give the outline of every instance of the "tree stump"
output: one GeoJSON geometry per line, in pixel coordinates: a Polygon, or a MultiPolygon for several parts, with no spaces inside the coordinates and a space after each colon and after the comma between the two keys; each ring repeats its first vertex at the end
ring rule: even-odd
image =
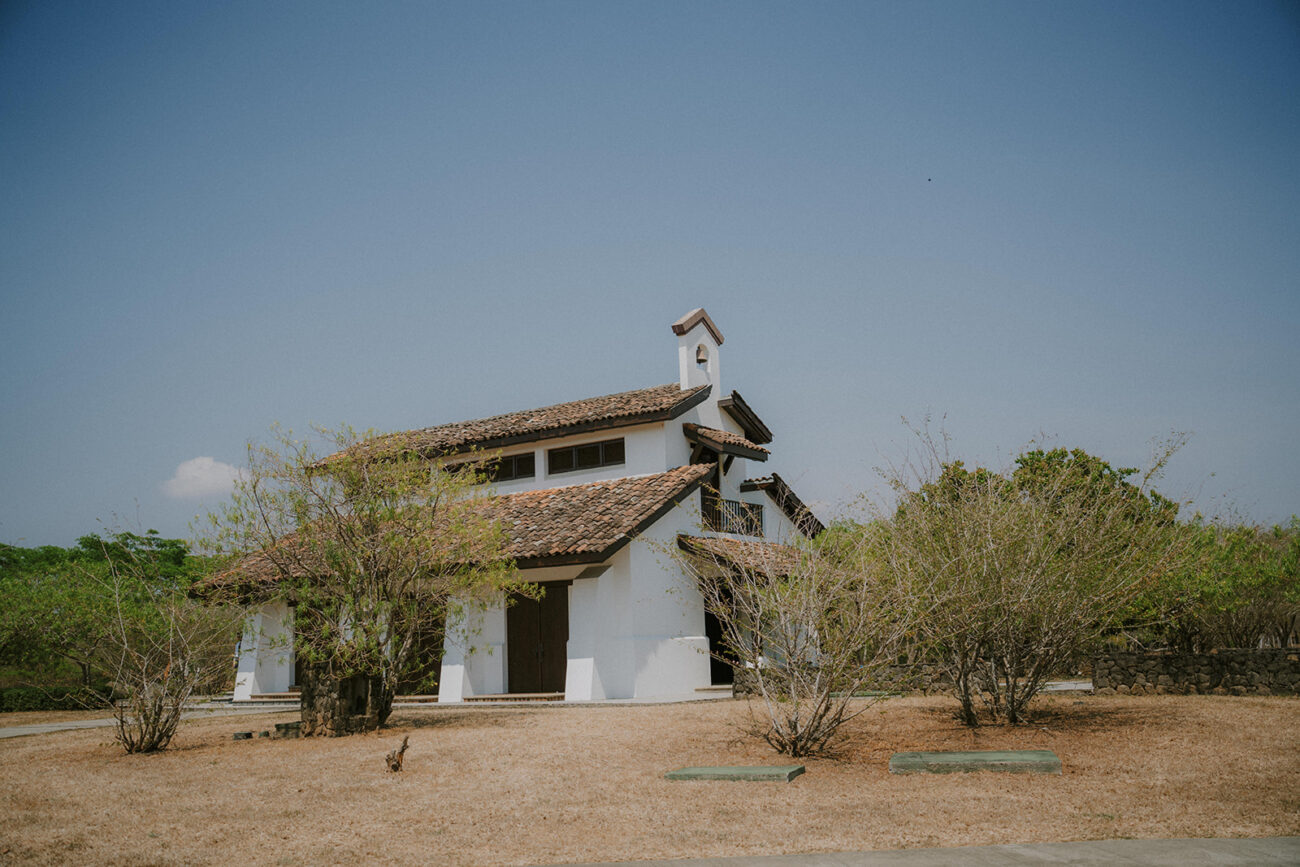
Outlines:
{"type": "Polygon", "coordinates": [[[402,768],[404,754],[408,747],[409,736],[404,736],[400,748],[389,752],[385,758],[388,768],[390,772],[400,772],[402,768]]]}

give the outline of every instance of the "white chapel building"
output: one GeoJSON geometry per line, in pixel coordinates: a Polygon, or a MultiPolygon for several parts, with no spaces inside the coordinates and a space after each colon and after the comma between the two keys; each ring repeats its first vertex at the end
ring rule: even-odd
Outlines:
{"type": "MultiPolygon", "coordinates": [[[[737,392],[724,390],[721,375],[722,333],[703,309],[695,309],[671,325],[677,344],[678,382],[410,432],[402,434],[431,458],[448,459],[469,451],[499,453],[491,512],[507,534],[506,552],[528,580],[546,589],[541,599],[504,600],[470,616],[473,622],[447,623],[438,693],[439,703],[527,696],[579,701],[610,699],[691,699],[731,681],[730,667],[709,656],[721,633],[690,576],[671,555],[672,549],[713,536],[740,542],[782,542],[797,534],[816,535],[823,526],[777,474],[763,472],[773,434],[737,392]]],[[[239,655],[235,701],[286,692],[294,686],[290,609],[278,602],[266,604],[249,618],[239,655]]]]}

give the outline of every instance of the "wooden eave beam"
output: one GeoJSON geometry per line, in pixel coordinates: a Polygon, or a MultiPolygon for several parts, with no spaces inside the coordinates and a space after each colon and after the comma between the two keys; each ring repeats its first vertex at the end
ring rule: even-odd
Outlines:
{"type": "Polygon", "coordinates": [[[733,390],[730,396],[719,400],[717,405],[724,410],[745,430],[746,438],[757,444],[764,445],[773,441],[773,433],[744,400],[738,392],[733,390]]]}

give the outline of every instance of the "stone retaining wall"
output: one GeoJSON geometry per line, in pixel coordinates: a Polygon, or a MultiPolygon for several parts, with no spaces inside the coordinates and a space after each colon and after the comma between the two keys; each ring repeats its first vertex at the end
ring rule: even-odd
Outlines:
{"type": "Polygon", "coordinates": [[[1096,695],[1129,694],[1175,694],[1260,695],[1300,693],[1300,647],[1283,649],[1224,649],[1207,654],[1143,653],[1117,652],[1094,659],[1093,684],[1096,695]]]}

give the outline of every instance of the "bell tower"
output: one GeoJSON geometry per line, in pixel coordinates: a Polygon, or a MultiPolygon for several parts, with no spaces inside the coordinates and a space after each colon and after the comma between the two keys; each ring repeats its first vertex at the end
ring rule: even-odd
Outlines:
{"type": "Polygon", "coordinates": [[[713,385],[713,395],[721,394],[719,349],[725,339],[704,308],[695,308],[670,326],[678,338],[679,379],[681,389],[685,390],[708,384],[713,385]]]}

